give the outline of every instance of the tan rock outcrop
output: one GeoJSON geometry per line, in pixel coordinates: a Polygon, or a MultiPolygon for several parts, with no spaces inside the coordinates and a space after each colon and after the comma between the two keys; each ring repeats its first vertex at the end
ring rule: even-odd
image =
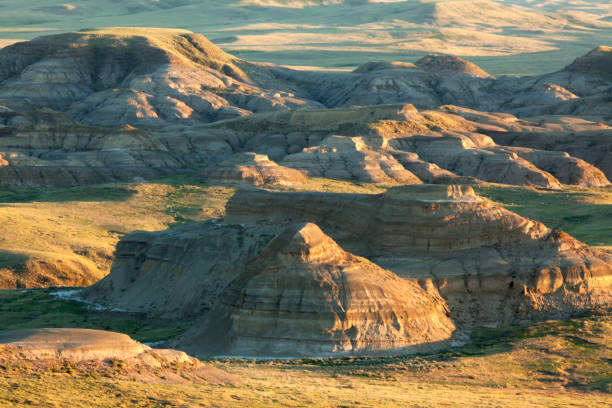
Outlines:
{"type": "Polygon", "coordinates": [[[469,187],[420,185],[393,188],[381,195],[298,193],[278,193],[263,191],[240,191],[228,202],[226,223],[263,222],[312,222],[318,225],[346,250],[365,257],[405,278],[417,281],[426,287],[435,287],[448,302],[453,319],[462,326],[468,324],[505,324],[545,316],[564,316],[609,303],[612,295],[612,259],[609,254],[592,249],[567,235],[549,229],[543,225],[482,201],[469,187]]]}
{"type": "Polygon", "coordinates": [[[531,185],[548,188],[560,188],[560,182],[592,186],[608,185],[598,168],[559,152],[552,161],[552,153],[515,149],[496,144],[486,133],[505,131],[508,127],[519,128],[516,117],[513,122],[502,117],[461,108],[445,106],[437,110],[419,111],[411,105],[385,105],[380,106],[304,111],[285,111],[246,117],[209,125],[191,136],[194,145],[223,140],[234,149],[248,149],[268,156],[283,165],[308,171],[309,175],[384,183],[415,184],[416,178],[429,182],[447,182],[452,179],[473,182],[478,180],[519,185],[531,185]]]}
{"type": "Polygon", "coordinates": [[[566,71],[583,73],[602,76],[612,80],[612,47],[606,46],[598,46],[583,56],[578,58],[571,64],[564,69],[566,71]]]}
{"type": "MultiPolygon", "coordinates": [[[[9,346],[18,347],[33,357],[40,358],[54,358],[58,357],[76,361],[89,360],[129,359],[138,357],[150,348],[134,340],[124,334],[99,330],[85,329],[53,328],[45,329],[29,329],[4,332],[0,333],[0,344],[9,346]]],[[[183,353],[184,359],[189,358],[183,353]]]]}
{"type": "Polygon", "coordinates": [[[169,150],[165,143],[154,135],[129,127],[111,127],[105,128],[80,125],[62,113],[46,109],[24,113],[10,111],[0,112],[0,186],[25,188],[44,187],[62,187],[118,181],[132,181],[135,177],[146,178],[155,178],[163,175],[188,170],[185,159],[169,150]]]}
{"type": "Polygon", "coordinates": [[[298,185],[307,182],[308,178],[306,172],[287,167],[281,166],[271,160],[265,155],[248,152],[236,154],[218,164],[211,165],[201,173],[202,177],[210,184],[242,184],[259,186],[270,185],[276,185],[287,186],[298,185]]]}
{"type": "MultiPolygon", "coordinates": [[[[604,118],[612,112],[603,101],[594,101],[596,106],[590,105],[588,101],[594,98],[582,98],[574,103],[574,107],[580,107],[591,116],[584,118],[568,115],[577,110],[573,109],[560,115],[528,116],[520,119],[512,115],[503,113],[486,113],[455,106],[441,106],[439,110],[459,115],[475,124],[479,132],[488,135],[499,145],[510,147],[526,147],[531,149],[513,149],[512,151],[541,168],[548,171],[564,183],[591,186],[607,186],[612,175],[612,128],[604,122],[604,118]],[[567,158],[564,152],[574,156],[567,158]]],[[[532,110],[531,114],[538,113],[532,110]]]]}
{"type": "Polygon", "coordinates": [[[281,163],[287,166],[305,171],[309,176],[360,181],[373,183],[396,184],[420,184],[421,180],[408,170],[389,153],[373,150],[366,145],[360,137],[330,136],[322,141],[317,147],[306,148],[300,153],[292,154],[285,157],[281,163]]]}
{"type": "Polygon", "coordinates": [[[204,364],[182,351],[170,349],[154,349],[138,342],[124,334],[100,330],[67,328],[42,328],[0,332],[0,363],[9,365],[18,362],[20,366],[37,372],[49,370],[57,371],[58,366],[70,367],[72,375],[85,374],[89,376],[100,373],[107,377],[159,383],[168,382],[206,382],[223,384],[236,382],[237,378],[219,369],[204,364]]]}
{"type": "Polygon", "coordinates": [[[197,318],[194,327],[174,343],[178,347],[204,355],[252,355],[267,356],[394,353],[447,344],[455,325],[459,333],[476,325],[510,325],[541,319],[568,317],[608,305],[612,299],[612,255],[591,248],[565,234],[491,204],[477,196],[470,186],[413,185],[392,188],[383,194],[338,194],[306,192],[277,192],[254,189],[239,190],[227,205],[225,223],[205,222],[154,233],[138,232],[125,237],[117,247],[117,258],[110,275],[84,293],[89,300],[130,311],[148,312],[160,316],[197,318]],[[445,318],[445,301],[453,324],[445,318]]]}
{"type": "Polygon", "coordinates": [[[492,76],[472,62],[463,59],[455,56],[436,55],[430,54],[415,62],[415,66],[422,70],[444,76],[468,75],[480,78],[487,78],[492,76]]]}
{"type": "Polygon", "coordinates": [[[415,283],[404,280],[365,259],[346,252],[313,223],[291,225],[278,235],[258,257],[247,265],[244,273],[231,283],[216,307],[175,342],[177,347],[198,354],[216,355],[323,356],[349,354],[410,352],[411,348],[434,347],[450,338],[455,327],[447,316],[445,302],[439,297],[428,293],[415,283]]]}

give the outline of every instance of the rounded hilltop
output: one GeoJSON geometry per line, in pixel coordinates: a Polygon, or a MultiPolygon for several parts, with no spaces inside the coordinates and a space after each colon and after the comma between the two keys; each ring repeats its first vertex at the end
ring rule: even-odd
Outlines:
{"type": "Polygon", "coordinates": [[[475,64],[471,62],[456,56],[446,55],[429,54],[416,62],[415,65],[418,69],[443,76],[455,76],[465,74],[480,78],[487,78],[492,76],[475,64]]]}
{"type": "Polygon", "coordinates": [[[239,60],[235,57],[226,53],[207,39],[204,35],[181,29],[142,27],[103,27],[99,28],[86,28],[73,33],[40,37],[31,42],[51,43],[60,46],[64,45],[74,48],[105,45],[123,47],[127,46],[149,48],[153,48],[164,52],[172,62],[192,62],[217,68],[227,63],[239,60]]]}

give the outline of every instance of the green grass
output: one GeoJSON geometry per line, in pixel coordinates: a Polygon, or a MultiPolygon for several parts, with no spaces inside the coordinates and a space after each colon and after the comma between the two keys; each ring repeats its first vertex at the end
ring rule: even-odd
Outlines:
{"type": "Polygon", "coordinates": [[[93,185],[68,188],[42,189],[4,189],[0,190],[0,203],[14,203],[43,202],[68,202],[72,201],[89,202],[125,201],[134,195],[134,191],[122,185],[93,185]]]}
{"type": "Polygon", "coordinates": [[[143,342],[153,342],[167,340],[181,334],[187,327],[189,322],[150,317],[145,314],[137,313],[127,313],[95,310],[84,303],[73,300],[59,299],[51,294],[58,289],[34,289],[30,290],[8,290],[0,291],[0,331],[36,328],[58,328],[62,327],[99,329],[125,333],[137,340],[143,342]]]}
{"type": "Polygon", "coordinates": [[[524,187],[502,186],[480,186],[475,189],[479,194],[523,216],[542,222],[550,228],[559,229],[590,245],[599,246],[612,246],[612,188],[589,188],[566,186],[561,190],[547,190],[524,187]]]}
{"type": "Polygon", "coordinates": [[[23,254],[6,251],[0,251],[0,268],[5,268],[14,267],[23,264],[28,258],[28,256],[23,254]]]}

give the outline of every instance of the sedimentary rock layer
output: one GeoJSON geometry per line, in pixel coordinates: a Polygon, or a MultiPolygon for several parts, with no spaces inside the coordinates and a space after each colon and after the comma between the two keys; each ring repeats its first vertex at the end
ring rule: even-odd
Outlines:
{"type": "Polygon", "coordinates": [[[419,348],[436,347],[450,338],[455,328],[448,317],[445,303],[439,296],[428,293],[417,284],[403,279],[363,258],[355,256],[343,250],[313,223],[290,225],[275,238],[261,254],[246,266],[245,270],[225,291],[216,307],[175,343],[180,348],[197,354],[220,355],[320,356],[348,354],[409,352],[419,348]]]}
{"type": "Polygon", "coordinates": [[[116,257],[109,275],[91,288],[87,289],[89,297],[97,302],[114,305],[119,308],[132,311],[151,312],[169,317],[188,317],[199,316],[215,304],[219,295],[231,281],[240,275],[245,265],[261,252],[265,247],[279,232],[279,226],[264,227],[252,225],[228,225],[209,221],[158,232],[135,232],[124,237],[117,246],[116,257]]]}
{"type": "Polygon", "coordinates": [[[519,216],[482,200],[469,187],[416,185],[392,189],[380,195],[300,193],[277,193],[265,191],[240,191],[228,202],[226,219],[227,223],[280,222],[315,222],[346,250],[365,257],[405,278],[417,280],[425,287],[434,286],[448,302],[452,317],[461,324],[483,323],[506,324],[539,316],[567,315],[611,302],[612,258],[607,254],[590,248],[562,232],[553,231],[539,223],[519,216]]]}
{"type": "Polygon", "coordinates": [[[125,237],[118,246],[117,259],[109,276],[86,292],[88,299],[128,310],[149,312],[166,316],[199,318],[191,329],[175,343],[178,347],[205,355],[322,355],[349,353],[409,352],[425,345],[447,344],[456,326],[459,333],[476,325],[509,325],[537,319],[566,317],[608,304],[612,299],[612,256],[584,245],[568,235],[498,207],[478,197],[470,186],[411,185],[391,189],[378,195],[280,192],[253,189],[239,190],[229,202],[224,223],[206,222],[155,233],[138,232],[125,237]]]}
{"type": "Polygon", "coordinates": [[[201,176],[205,179],[207,183],[213,185],[240,184],[262,186],[266,185],[289,186],[301,184],[306,182],[308,178],[305,172],[291,168],[280,166],[276,163],[272,161],[265,155],[248,152],[243,154],[238,153],[220,163],[211,165],[202,172],[201,176]]]}

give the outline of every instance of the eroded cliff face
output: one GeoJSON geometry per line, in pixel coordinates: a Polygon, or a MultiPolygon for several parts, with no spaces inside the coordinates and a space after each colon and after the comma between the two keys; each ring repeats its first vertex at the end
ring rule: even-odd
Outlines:
{"type": "Polygon", "coordinates": [[[193,353],[215,355],[323,356],[362,353],[399,353],[438,347],[442,343],[447,344],[455,328],[448,317],[445,303],[439,296],[428,293],[415,283],[405,280],[365,259],[344,251],[314,223],[290,225],[276,237],[261,254],[247,265],[244,272],[227,288],[216,307],[176,342],[177,346],[193,353]]]}
{"type": "Polygon", "coordinates": [[[271,185],[272,186],[290,186],[299,185],[307,182],[308,178],[305,172],[291,168],[279,165],[270,159],[265,155],[248,152],[246,153],[239,153],[231,156],[227,159],[204,170],[200,175],[208,184],[217,185],[241,185],[246,186],[250,185],[261,186],[271,185]]]}
{"type": "Polygon", "coordinates": [[[508,146],[497,144],[486,133],[502,132],[522,128],[517,118],[502,114],[498,116],[454,107],[442,107],[436,110],[419,111],[413,105],[384,105],[376,106],[304,111],[285,111],[251,116],[210,125],[188,134],[194,145],[224,142],[234,150],[245,150],[263,154],[285,166],[305,171],[311,176],[390,184],[417,184],[421,182],[447,183],[453,180],[485,181],[519,185],[531,185],[549,188],[559,188],[561,183],[594,186],[604,186],[610,184],[605,175],[593,165],[564,153],[508,146]]]}
{"type": "Polygon", "coordinates": [[[265,179],[276,164],[307,172],[310,176],[389,184],[404,184],[482,181],[559,189],[561,183],[603,187],[610,182],[594,164],[608,167],[600,152],[610,144],[601,137],[596,140],[601,149],[574,149],[580,158],[568,156],[561,143],[541,147],[555,152],[538,151],[528,143],[498,143],[488,136],[500,132],[519,132],[522,139],[531,139],[530,127],[547,127],[555,118],[548,117],[533,126],[507,120],[500,124],[483,118],[488,114],[466,116],[467,107],[527,115],[572,112],[580,101],[589,106],[578,113],[605,116],[605,99],[612,84],[604,72],[609,50],[605,47],[594,51],[561,72],[542,77],[494,79],[470,62],[449,56],[428,56],[414,64],[388,63],[367,64],[351,73],[322,73],[298,71],[244,61],[222,51],[203,36],[182,30],[134,28],[107,28],[38,38],[0,49],[0,185],[10,187],[68,186],[156,177],[206,167],[214,174],[218,163],[228,171],[219,180],[265,179]],[[227,163],[232,155],[244,153],[264,154],[272,161],[261,172],[245,157],[245,163],[227,163]],[[465,107],[460,109],[436,108],[443,103],[465,107]],[[596,83],[598,91],[586,94],[585,88],[596,83]]]}
{"type": "Polygon", "coordinates": [[[466,186],[413,185],[393,188],[379,195],[282,192],[252,189],[238,191],[228,203],[224,222],[207,222],[155,233],[134,233],[121,240],[110,276],[86,291],[91,300],[127,310],[144,311],[170,316],[200,316],[192,329],[175,342],[177,346],[202,355],[294,355],[367,354],[405,352],[443,345],[469,328],[482,325],[512,325],[540,319],[567,317],[609,304],[612,299],[612,256],[584,245],[568,235],[488,203],[466,186]]]}
{"type": "Polygon", "coordinates": [[[187,171],[189,159],[194,159],[198,153],[193,151],[191,157],[183,158],[168,149],[166,142],[146,132],[127,126],[101,127],[86,126],[78,123],[62,113],[46,109],[22,113],[10,110],[0,111],[0,186],[5,187],[30,188],[45,187],[66,187],[120,181],[131,181],[135,178],[157,178],[163,175],[187,171]]]}
{"type": "Polygon", "coordinates": [[[110,304],[123,310],[149,312],[169,317],[189,317],[198,316],[207,311],[215,304],[219,295],[232,280],[239,276],[247,263],[260,253],[279,232],[279,226],[266,227],[251,225],[229,225],[208,221],[159,232],[135,232],[124,237],[117,246],[115,261],[108,276],[87,290],[90,297],[98,302],[110,304]]]}
{"type": "Polygon", "coordinates": [[[369,259],[403,277],[417,281],[424,287],[435,288],[448,302],[453,319],[461,325],[484,324],[509,324],[540,316],[564,316],[605,304],[611,300],[612,258],[607,254],[590,248],[566,234],[551,230],[542,224],[522,217],[484,201],[470,187],[415,185],[395,188],[382,195],[327,194],[311,193],[275,193],[267,191],[240,191],[228,202],[226,219],[228,223],[307,221],[316,223],[346,250],[369,259]]]}
{"type": "Polygon", "coordinates": [[[603,187],[610,183],[598,168],[565,153],[499,145],[485,132],[497,137],[503,133],[530,132],[535,125],[525,121],[448,106],[435,111],[419,111],[410,105],[387,105],[382,106],[325,110],[287,111],[265,114],[198,127],[141,130],[128,126],[107,127],[82,125],[63,113],[45,109],[24,113],[6,109],[0,112],[0,184],[7,187],[55,187],[156,178],[166,174],[192,172],[197,168],[205,168],[201,175],[211,183],[227,184],[284,185],[302,182],[309,176],[385,184],[406,184],[491,181],[509,184],[559,188],[561,183],[603,187]]]}

